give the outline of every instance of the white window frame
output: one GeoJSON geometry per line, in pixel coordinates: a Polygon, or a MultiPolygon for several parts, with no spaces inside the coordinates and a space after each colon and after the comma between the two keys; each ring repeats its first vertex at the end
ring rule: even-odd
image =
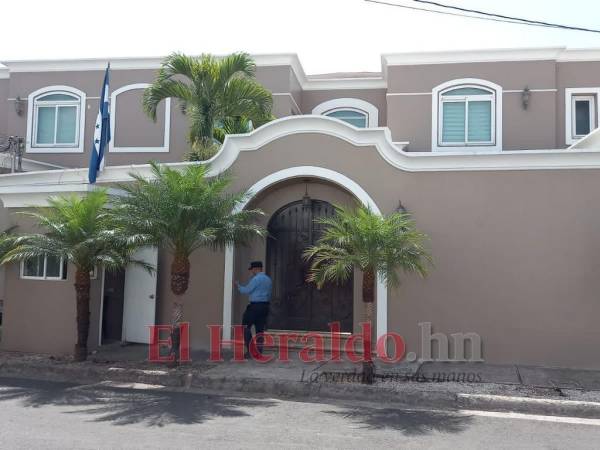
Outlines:
{"type": "MultiPolygon", "coordinates": [[[[84,137],[85,123],[86,101],[86,95],[83,91],[69,86],[57,85],[44,87],[33,92],[28,95],[28,105],[26,147],[26,153],[83,153],[85,148],[84,137]],[[36,142],[37,134],[37,124],[38,116],[37,112],[40,106],[57,106],[62,104],[67,105],[73,105],[77,106],[77,110],[78,120],[76,120],[76,142],[73,144],[39,144],[36,142]],[[37,101],[37,98],[53,94],[63,94],[75,96],[80,100],[77,101],[37,101]]],[[[57,115],[54,122],[56,127],[57,115]]]]}
{"type": "Polygon", "coordinates": [[[44,256],[44,261],[43,276],[33,276],[25,275],[25,262],[23,259],[20,264],[20,279],[36,280],[57,281],[66,281],[66,279],[63,279],[64,271],[65,264],[64,263],[64,259],[60,257],[60,262],[59,273],[58,277],[50,277],[46,276],[47,270],[47,256],[44,256]]]}
{"type": "Polygon", "coordinates": [[[137,83],[123,86],[111,93],[110,103],[111,107],[110,123],[111,131],[111,140],[109,143],[109,152],[120,153],[169,153],[170,135],[171,105],[171,98],[165,99],[165,113],[163,139],[163,146],[144,147],[134,146],[116,146],[116,131],[117,109],[117,99],[118,95],[132,90],[145,89],[152,84],[147,83],[137,83]]]}
{"type": "MultiPolygon", "coordinates": [[[[314,115],[325,115],[335,111],[344,110],[351,110],[365,114],[367,118],[366,127],[369,128],[374,128],[378,127],[378,108],[374,105],[364,100],[355,98],[338,98],[323,102],[313,108],[312,113],[314,115]]],[[[348,125],[352,126],[349,122],[348,125]]]]}
{"type": "Polygon", "coordinates": [[[502,101],[503,91],[502,87],[490,81],[471,78],[465,78],[448,81],[437,86],[432,90],[432,152],[483,152],[488,153],[502,151],[502,101]],[[444,102],[465,102],[465,137],[468,136],[468,101],[477,101],[480,100],[491,100],[491,140],[486,142],[442,143],[442,107],[444,102]],[[462,88],[475,88],[489,91],[490,95],[474,95],[441,97],[446,92],[462,88]]]}
{"type": "Polygon", "coordinates": [[[579,136],[575,135],[575,101],[580,100],[587,100],[591,99],[590,118],[591,127],[590,132],[600,126],[600,109],[597,104],[600,97],[600,87],[590,88],[565,88],[565,144],[570,146],[576,143],[585,136],[579,136]]]}

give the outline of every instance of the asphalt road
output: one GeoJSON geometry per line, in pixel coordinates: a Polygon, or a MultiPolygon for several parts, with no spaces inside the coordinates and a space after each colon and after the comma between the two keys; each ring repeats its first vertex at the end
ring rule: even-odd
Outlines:
{"type": "Polygon", "coordinates": [[[102,385],[77,386],[72,384],[11,379],[0,379],[0,449],[104,449],[133,448],[138,449],[231,448],[345,448],[460,449],[483,448],[531,449],[538,448],[551,449],[600,448],[600,420],[535,416],[516,414],[455,411],[408,410],[363,403],[352,404],[341,402],[305,402],[258,398],[245,398],[145,389],[118,388],[102,385]]]}

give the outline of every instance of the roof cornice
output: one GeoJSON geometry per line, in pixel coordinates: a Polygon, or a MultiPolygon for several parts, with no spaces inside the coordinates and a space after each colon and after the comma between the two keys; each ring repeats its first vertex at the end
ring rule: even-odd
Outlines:
{"type": "MultiPolygon", "coordinates": [[[[0,78],[8,78],[10,73],[35,72],[80,71],[104,70],[109,60],[112,70],[158,70],[165,57],[116,57],[112,58],[57,59],[53,60],[16,60],[2,61],[5,67],[0,64],[0,78]]],[[[312,79],[306,75],[297,54],[291,53],[284,53],[280,54],[259,54],[251,55],[258,67],[290,66],[303,90],[346,89],[363,89],[386,88],[386,81],[382,78],[371,77],[359,78],[326,78],[312,79]]]]}
{"type": "Polygon", "coordinates": [[[519,61],[541,61],[546,60],[562,62],[577,61],[600,61],[600,49],[596,48],[584,49],[569,49],[565,47],[543,47],[539,48],[514,48],[461,50],[447,51],[394,53],[382,55],[382,66],[442,64],[519,61]]]}

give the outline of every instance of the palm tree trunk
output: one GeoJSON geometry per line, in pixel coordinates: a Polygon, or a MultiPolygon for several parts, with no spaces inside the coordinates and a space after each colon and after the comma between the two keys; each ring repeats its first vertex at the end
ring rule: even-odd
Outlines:
{"type": "Polygon", "coordinates": [[[176,254],[171,265],[171,288],[176,297],[173,302],[171,322],[172,328],[171,338],[172,342],[170,354],[174,356],[174,362],[176,363],[179,356],[180,344],[180,330],[179,326],[183,317],[183,295],[187,290],[189,285],[190,267],[189,257],[176,254]]]}
{"type": "MultiPolygon", "coordinates": [[[[365,308],[365,321],[372,325],[375,295],[374,286],[375,288],[375,273],[371,270],[367,270],[363,272],[362,295],[363,301],[365,308]]],[[[370,358],[363,362],[362,382],[368,384],[372,384],[374,381],[375,370],[373,360],[370,358]]],[[[372,349],[371,336],[368,336],[368,342],[365,342],[365,346],[372,349]]]]}
{"type": "Polygon", "coordinates": [[[89,270],[84,270],[77,268],[76,273],[75,287],[76,293],[76,310],[77,332],[77,342],[74,351],[74,361],[86,361],[88,352],[87,346],[90,324],[90,275],[89,270]]]}

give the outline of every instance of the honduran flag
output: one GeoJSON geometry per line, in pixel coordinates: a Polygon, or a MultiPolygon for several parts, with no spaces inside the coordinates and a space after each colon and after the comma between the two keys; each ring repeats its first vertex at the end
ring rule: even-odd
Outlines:
{"type": "Polygon", "coordinates": [[[110,126],[109,88],[109,78],[110,64],[108,64],[105,74],[102,90],[100,97],[99,110],[96,121],[94,132],[94,139],[90,158],[88,179],[90,184],[95,184],[98,172],[103,170],[105,160],[104,158],[107,147],[111,139],[110,126]]]}

